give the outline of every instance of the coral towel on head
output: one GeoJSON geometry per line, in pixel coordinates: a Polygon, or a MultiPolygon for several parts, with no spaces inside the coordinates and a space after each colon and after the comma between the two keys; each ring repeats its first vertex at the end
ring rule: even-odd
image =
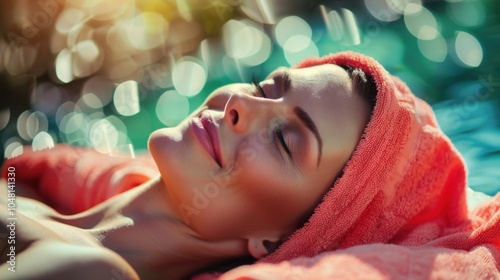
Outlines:
{"type": "Polygon", "coordinates": [[[467,213],[466,194],[466,171],[462,157],[440,129],[430,106],[415,96],[401,80],[392,76],[374,59],[354,52],[344,52],[306,60],[295,67],[301,68],[328,63],[359,68],[374,79],[378,90],[376,104],[363,136],[340,178],[334,184],[305,225],[297,231],[272,254],[260,260],[257,264],[241,267],[224,274],[220,279],[439,279],[500,279],[500,194],[494,197],[471,213],[467,213]]]}

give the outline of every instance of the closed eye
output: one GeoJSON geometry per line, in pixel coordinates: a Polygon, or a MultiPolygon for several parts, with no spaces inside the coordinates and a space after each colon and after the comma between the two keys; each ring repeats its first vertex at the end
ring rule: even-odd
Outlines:
{"type": "Polygon", "coordinates": [[[274,132],[280,143],[282,147],[290,158],[292,158],[292,152],[288,146],[284,138],[281,126],[280,126],[276,128],[274,132]]]}
{"type": "Polygon", "coordinates": [[[262,87],[260,86],[259,82],[255,79],[253,79],[252,82],[254,86],[255,86],[257,91],[261,96],[261,97],[266,98],[267,98],[267,96],[264,91],[262,87]]]}

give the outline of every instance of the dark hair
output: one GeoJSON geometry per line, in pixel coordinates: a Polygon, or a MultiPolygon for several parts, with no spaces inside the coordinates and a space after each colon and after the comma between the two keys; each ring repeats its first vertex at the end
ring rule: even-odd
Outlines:
{"type": "Polygon", "coordinates": [[[371,110],[375,107],[377,91],[376,85],[372,77],[366,75],[364,71],[358,68],[354,68],[350,66],[345,66],[339,65],[344,68],[351,78],[354,89],[368,104],[371,110]]]}

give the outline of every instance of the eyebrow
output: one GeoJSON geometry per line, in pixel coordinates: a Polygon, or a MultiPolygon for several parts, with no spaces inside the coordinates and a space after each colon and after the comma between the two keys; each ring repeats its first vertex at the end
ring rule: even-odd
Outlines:
{"type": "Polygon", "coordinates": [[[322,154],[322,150],[323,144],[322,139],[316,126],[309,114],[300,107],[296,106],[293,111],[299,120],[312,132],[316,139],[318,143],[318,151],[317,166],[319,166],[322,154]]]}

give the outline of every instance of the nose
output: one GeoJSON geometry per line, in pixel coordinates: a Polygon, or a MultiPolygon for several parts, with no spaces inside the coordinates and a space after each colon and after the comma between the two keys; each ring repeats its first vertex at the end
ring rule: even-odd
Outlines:
{"type": "Polygon", "coordinates": [[[224,121],[229,128],[240,135],[248,132],[254,128],[261,121],[267,116],[266,112],[270,104],[265,104],[266,102],[257,100],[258,98],[240,94],[233,94],[227,101],[224,111],[224,121]]]}

